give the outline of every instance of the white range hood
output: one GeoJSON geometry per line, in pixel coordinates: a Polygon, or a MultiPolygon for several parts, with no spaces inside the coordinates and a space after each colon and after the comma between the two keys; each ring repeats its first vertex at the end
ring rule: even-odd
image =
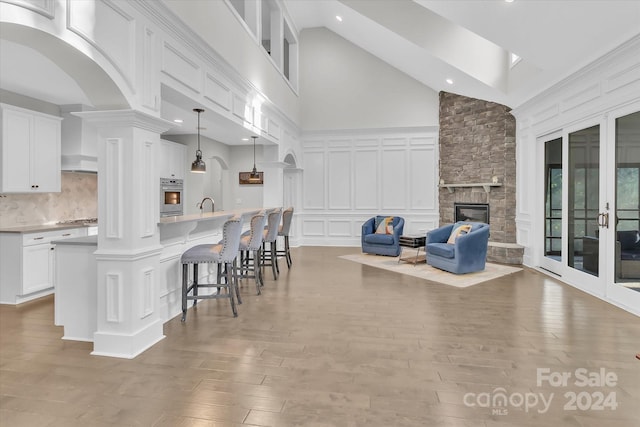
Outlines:
{"type": "Polygon", "coordinates": [[[71,112],[90,111],[94,108],[79,104],[65,105],[60,107],[63,119],[61,127],[61,169],[65,171],[88,172],[97,173],[97,132],[95,127],[84,123],[81,118],[73,115],[71,112]]]}

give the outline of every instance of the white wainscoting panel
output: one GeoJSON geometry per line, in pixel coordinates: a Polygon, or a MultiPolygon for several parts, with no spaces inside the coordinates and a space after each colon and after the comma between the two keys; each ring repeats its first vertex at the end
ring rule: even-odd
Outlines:
{"type": "Polygon", "coordinates": [[[407,208],[407,190],[408,186],[407,171],[407,160],[408,154],[406,149],[383,149],[381,158],[382,168],[381,184],[382,192],[382,210],[393,211],[402,210],[407,208]]]}
{"type": "Polygon", "coordinates": [[[304,209],[324,209],[325,189],[324,190],[325,174],[325,157],[324,152],[310,152],[305,154],[304,160],[303,191],[303,205],[304,209]]]}
{"type": "Polygon", "coordinates": [[[227,111],[231,111],[231,90],[209,73],[207,72],[205,80],[204,97],[213,102],[227,111]]]}
{"type": "Polygon", "coordinates": [[[295,213],[301,225],[301,231],[298,241],[303,245],[348,246],[360,246],[361,225],[374,215],[399,215],[405,219],[405,233],[420,234],[438,226],[439,219],[438,204],[438,127],[366,130],[341,130],[322,132],[314,132],[307,137],[303,136],[303,184],[302,189],[303,205],[301,211],[295,213]]]}
{"type": "Polygon", "coordinates": [[[139,155],[139,171],[140,175],[139,183],[140,187],[139,192],[144,199],[142,207],[140,206],[142,213],[139,218],[140,224],[140,238],[149,237],[155,234],[157,227],[157,216],[159,201],[153,188],[149,188],[149,183],[157,183],[157,167],[155,161],[156,148],[160,144],[155,144],[151,141],[145,141],[140,147],[141,152],[139,155]]]}
{"type": "Polygon", "coordinates": [[[328,220],[328,235],[331,237],[350,237],[353,235],[351,231],[352,227],[352,221],[348,220],[328,220]]]}
{"type": "Polygon", "coordinates": [[[378,164],[378,149],[372,150],[357,149],[354,154],[354,209],[375,211],[379,205],[379,200],[378,195],[379,191],[378,164]]]}
{"type": "Polygon", "coordinates": [[[437,204],[438,192],[438,187],[434,185],[437,181],[437,169],[432,166],[438,162],[436,150],[432,148],[419,149],[415,148],[411,150],[409,162],[410,164],[409,170],[410,174],[409,179],[409,185],[410,191],[409,204],[411,209],[434,209],[437,204]]]}
{"type": "Polygon", "coordinates": [[[155,297],[154,287],[155,283],[154,277],[155,277],[153,268],[147,268],[142,271],[142,283],[140,303],[140,318],[142,319],[148,316],[153,313],[155,297]]]}
{"type": "Polygon", "coordinates": [[[246,123],[253,124],[254,120],[254,114],[253,107],[247,103],[245,99],[239,96],[234,93],[232,99],[232,111],[233,115],[241,119],[246,123]]]}
{"type": "Polygon", "coordinates": [[[163,44],[162,67],[162,72],[174,79],[185,87],[190,89],[196,93],[200,93],[201,81],[201,68],[194,59],[190,58],[183,52],[178,49],[167,42],[163,44]]]}
{"type": "Polygon", "coordinates": [[[325,220],[318,220],[306,219],[308,220],[303,220],[302,225],[302,231],[304,236],[325,236],[325,220]]]}
{"type": "Polygon", "coordinates": [[[40,14],[50,19],[55,19],[55,0],[3,0],[4,2],[16,5],[40,14]]]}
{"type": "Polygon", "coordinates": [[[160,97],[159,88],[160,88],[157,70],[158,66],[157,59],[159,49],[156,48],[156,35],[152,29],[145,26],[143,36],[143,49],[141,61],[142,63],[142,92],[141,97],[143,105],[156,112],[160,107],[160,97]]]}
{"type": "Polygon", "coordinates": [[[562,100],[560,104],[560,108],[562,113],[566,112],[572,109],[587,103],[601,96],[601,87],[599,83],[596,83],[577,92],[572,94],[568,97],[562,100]]]}
{"type": "Polygon", "coordinates": [[[122,75],[129,86],[135,92],[132,82],[134,73],[135,61],[135,20],[118,7],[115,2],[95,1],[67,1],[68,11],[68,17],[67,28],[81,37],[103,54],[122,75]]]}
{"type": "Polygon", "coordinates": [[[275,121],[271,119],[268,119],[268,134],[276,140],[279,140],[281,136],[281,129],[279,124],[275,121]]]}
{"type": "Polygon", "coordinates": [[[124,191],[122,175],[123,156],[122,151],[122,140],[119,138],[110,138],[106,140],[106,173],[108,177],[106,180],[106,200],[107,218],[105,230],[106,237],[117,239],[122,238],[123,234],[123,203],[124,191]]]}
{"type": "Polygon", "coordinates": [[[328,153],[328,157],[329,207],[331,209],[351,209],[351,153],[348,151],[334,151],[328,153]]]}
{"type": "Polygon", "coordinates": [[[122,297],[123,290],[122,277],[120,273],[108,273],[105,277],[106,314],[106,322],[119,323],[122,321],[123,304],[122,297]]]}

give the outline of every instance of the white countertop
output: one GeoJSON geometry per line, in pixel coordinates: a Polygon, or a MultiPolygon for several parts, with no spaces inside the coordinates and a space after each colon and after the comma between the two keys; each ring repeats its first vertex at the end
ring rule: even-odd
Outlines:
{"type": "Polygon", "coordinates": [[[198,221],[221,219],[225,220],[237,216],[253,215],[263,210],[269,211],[274,208],[246,208],[244,209],[239,209],[227,211],[208,212],[202,213],[160,218],[159,225],[173,224],[198,221]]]}
{"type": "Polygon", "coordinates": [[[0,233],[34,233],[50,231],[91,227],[97,226],[97,224],[89,224],[91,225],[83,224],[42,224],[38,225],[28,225],[12,227],[8,227],[0,228],[0,233]]]}

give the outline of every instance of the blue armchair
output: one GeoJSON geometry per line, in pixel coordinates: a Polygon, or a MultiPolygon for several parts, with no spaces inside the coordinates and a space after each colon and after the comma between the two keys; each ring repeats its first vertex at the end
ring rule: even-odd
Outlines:
{"type": "Polygon", "coordinates": [[[403,231],[404,223],[404,218],[395,216],[391,224],[393,227],[393,234],[376,234],[377,225],[387,217],[385,216],[376,216],[366,221],[362,226],[361,240],[363,253],[391,256],[400,256],[400,251],[399,238],[403,231]]]}
{"type": "Polygon", "coordinates": [[[461,274],[485,270],[485,266],[490,228],[488,224],[475,222],[467,222],[461,221],[454,224],[447,225],[428,232],[426,238],[426,245],[425,249],[426,253],[427,263],[432,266],[455,274],[461,274]],[[460,225],[470,225],[471,227],[467,234],[463,234],[458,236],[453,244],[447,242],[454,228],[460,225]]]}

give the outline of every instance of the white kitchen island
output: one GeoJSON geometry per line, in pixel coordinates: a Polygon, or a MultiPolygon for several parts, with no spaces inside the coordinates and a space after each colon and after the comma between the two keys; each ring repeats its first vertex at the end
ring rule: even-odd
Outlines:
{"type": "MultiPolygon", "coordinates": [[[[56,269],[56,291],[55,312],[56,324],[64,327],[63,339],[93,342],[97,326],[97,313],[98,309],[96,255],[98,242],[97,235],[54,242],[57,246],[56,269]]],[[[225,221],[233,217],[242,217],[248,229],[251,217],[264,209],[258,208],[197,214],[162,218],[158,224],[162,249],[155,288],[157,305],[163,323],[181,313],[181,265],[180,258],[183,252],[197,244],[214,244],[222,239],[222,227],[225,221]]],[[[202,268],[203,279],[211,273],[208,268],[202,268]]]]}

